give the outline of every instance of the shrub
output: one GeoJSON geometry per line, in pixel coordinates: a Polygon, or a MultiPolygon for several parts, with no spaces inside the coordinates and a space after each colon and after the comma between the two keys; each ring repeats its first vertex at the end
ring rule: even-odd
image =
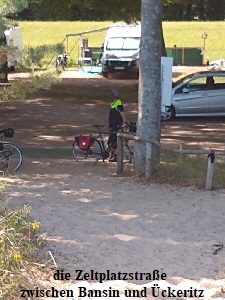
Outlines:
{"type": "Polygon", "coordinates": [[[0,299],[17,299],[20,294],[19,292],[22,286],[27,286],[28,282],[21,272],[31,267],[33,263],[31,258],[38,245],[40,239],[35,232],[39,227],[39,222],[32,222],[29,216],[30,208],[27,206],[15,210],[11,212],[7,212],[1,205],[0,216],[0,287],[1,285],[0,294],[1,292],[0,299]]]}
{"type": "Polygon", "coordinates": [[[19,99],[23,99],[27,96],[26,95],[34,92],[41,89],[50,89],[52,84],[60,80],[52,74],[50,73],[42,73],[44,74],[33,76],[28,77],[30,78],[24,79],[17,79],[13,81],[12,81],[10,86],[1,87],[0,90],[0,99],[4,101],[8,100],[19,99]]]}

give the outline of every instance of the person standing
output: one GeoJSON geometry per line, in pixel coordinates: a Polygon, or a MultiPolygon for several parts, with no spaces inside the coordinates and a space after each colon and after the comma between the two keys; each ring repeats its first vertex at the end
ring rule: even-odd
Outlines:
{"type": "Polygon", "coordinates": [[[117,142],[116,144],[117,138],[117,133],[120,128],[126,125],[126,117],[122,101],[120,99],[120,95],[118,91],[117,90],[113,90],[111,94],[112,98],[112,103],[110,104],[109,117],[108,121],[110,134],[109,136],[108,145],[111,150],[110,151],[110,155],[109,162],[116,162],[117,160],[117,142]]]}

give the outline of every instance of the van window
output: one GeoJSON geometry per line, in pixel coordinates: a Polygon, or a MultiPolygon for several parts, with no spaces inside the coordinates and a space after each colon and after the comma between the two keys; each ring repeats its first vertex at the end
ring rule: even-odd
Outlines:
{"type": "Polygon", "coordinates": [[[140,43],[140,38],[138,37],[116,37],[114,38],[109,38],[108,43],[107,41],[106,49],[109,50],[135,50],[139,49],[140,43]]]}

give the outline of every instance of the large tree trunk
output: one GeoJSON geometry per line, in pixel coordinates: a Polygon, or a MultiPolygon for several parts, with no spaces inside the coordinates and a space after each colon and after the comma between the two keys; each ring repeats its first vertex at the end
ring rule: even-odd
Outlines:
{"type": "MultiPolygon", "coordinates": [[[[161,107],[161,59],[162,37],[161,25],[162,21],[161,19],[162,11],[162,4],[161,0],[142,0],[141,17],[141,24],[142,32],[140,50],[139,96],[138,109],[138,120],[137,135],[143,138],[150,138],[160,142],[160,129],[161,107]]],[[[145,143],[135,143],[134,162],[135,172],[138,174],[145,172],[146,148],[145,143]]],[[[153,168],[158,163],[159,153],[159,149],[154,146],[153,153],[153,168]]]]}

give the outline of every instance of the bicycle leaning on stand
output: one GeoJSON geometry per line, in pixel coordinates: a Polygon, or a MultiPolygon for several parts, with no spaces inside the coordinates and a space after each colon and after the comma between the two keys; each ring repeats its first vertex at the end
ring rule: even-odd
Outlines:
{"type": "Polygon", "coordinates": [[[22,163],[22,155],[21,151],[18,147],[11,143],[7,142],[4,141],[4,138],[12,138],[14,135],[14,130],[11,128],[5,128],[1,130],[0,131],[1,136],[0,147],[0,170],[3,172],[12,172],[17,171],[20,167],[22,163]]]}
{"type": "MultiPolygon", "coordinates": [[[[91,135],[86,136],[82,135],[75,137],[75,141],[72,147],[72,153],[75,160],[77,162],[80,164],[88,163],[92,165],[96,164],[101,158],[104,162],[108,157],[109,159],[110,150],[114,148],[116,142],[109,147],[107,141],[105,137],[106,134],[109,135],[109,133],[104,133],[100,130],[105,126],[103,125],[91,125],[99,131],[96,137],[91,135]]],[[[127,160],[131,161],[133,154],[133,141],[129,139],[124,139],[125,153],[127,160]]],[[[124,131],[122,127],[119,131],[120,132],[124,131]]],[[[132,123],[133,128],[135,123],[132,123]]],[[[128,124],[128,129],[130,126],[128,124]]]]}

